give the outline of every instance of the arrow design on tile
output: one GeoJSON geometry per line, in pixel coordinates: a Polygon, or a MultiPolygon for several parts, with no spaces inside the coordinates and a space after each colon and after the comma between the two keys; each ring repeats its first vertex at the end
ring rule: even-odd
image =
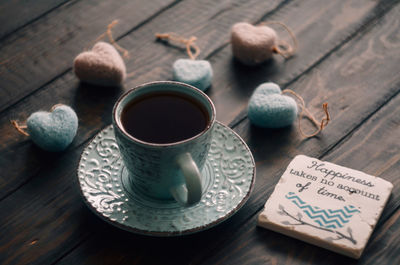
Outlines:
{"type": "Polygon", "coordinates": [[[321,227],[330,228],[341,228],[347,223],[348,223],[350,218],[356,213],[360,211],[351,205],[342,207],[344,209],[331,210],[333,209],[320,209],[319,207],[310,205],[305,202],[293,192],[289,192],[285,197],[290,200],[298,207],[309,217],[316,223],[321,227]]]}

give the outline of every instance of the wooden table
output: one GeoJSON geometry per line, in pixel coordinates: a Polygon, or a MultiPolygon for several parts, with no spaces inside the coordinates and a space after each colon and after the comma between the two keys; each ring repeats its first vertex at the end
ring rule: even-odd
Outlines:
{"type": "MultiPolygon", "coordinates": [[[[1,136],[0,169],[0,264],[285,264],[400,264],[400,74],[400,1],[352,0],[335,1],[305,0],[292,1],[272,0],[227,1],[195,0],[47,1],[18,1],[0,2],[0,126],[1,136]],[[171,64],[177,59],[186,57],[184,50],[155,41],[154,33],[171,31],[187,36],[198,36],[197,44],[201,49],[200,59],[207,59],[212,63],[215,76],[211,87],[207,92],[216,105],[218,120],[228,125],[247,142],[256,160],[257,178],[251,197],[241,210],[228,220],[212,229],[184,237],[162,238],[135,235],[111,226],[93,214],[85,204],[80,194],[76,169],[81,154],[90,139],[111,123],[111,110],[116,99],[127,89],[149,81],[171,79],[171,64]],[[392,195],[361,258],[357,261],[256,226],[257,216],[289,162],[296,154],[304,154],[356,169],[386,179],[394,184],[392,195]],[[321,103],[329,102],[332,121],[319,136],[303,140],[297,126],[276,130],[262,129],[252,126],[246,116],[246,108],[249,97],[256,86],[267,81],[273,81],[302,95],[311,111],[322,118],[321,103]],[[278,56],[258,67],[245,67],[233,59],[229,42],[231,25],[240,21],[255,23],[272,20],[283,22],[293,30],[298,39],[299,45],[297,55],[287,61],[278,56]],[[72,70],[72,61],[77,54],[92,45],[114,19],[120,20],[112,32],[119,44],[130,52],[131,58],[126,61],[128,72],[135,73],[119,88],[100,88],[79,83],[72,70]],[[10,123],[11,118],[23,121],[32,113],[39,110],[48,110],[56,103],[68,104],[75,109],[79,118],[79,130],[71,146],[65,152],[51,153],[40,150],[26,137],[18,133],[10,123]]],[[[285,32],[276,27],[280,36],[290,42],[285,32]]],[[[311,125],[304,123],[305,129],[312,129],[311,125]]]]}

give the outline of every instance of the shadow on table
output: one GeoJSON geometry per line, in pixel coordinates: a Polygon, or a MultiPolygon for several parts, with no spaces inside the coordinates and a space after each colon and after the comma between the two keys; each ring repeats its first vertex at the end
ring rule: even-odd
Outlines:
{"type": "Polygon", "coordinates": [[[252,239],[254,245],[259,247],[258,252],[260,256],[262,251],[266,255],[272,255],[276,260],[276,264],[318,264],[331,265],[344,264],[348,265],[357,263],[357,260],[335,253],[287,236],[258,226],[255,230],[256,236],[252,239]]]}
{"type": "Polygon", "coordinates": [[[92,220],[86,220],[85,223],[91,222],[97,231],[93,234],[76,249],[62,260],[61,264],[73,264],[74,260],[84,261],[88,264],[177,264],[200,263],[205,258],[212,255],[215,251],[215,244],[211,244],[217,240],[224,244],[228,244],[229,236],[232,232],[231,225],[238,227],[235,224],[238,220],[235,215],[224,222],[208,230],[189,235],[172,237],[154,237],[134,234],[120,229],[101,221],[96,215],[92,214],[85,217],[92,220]]]}

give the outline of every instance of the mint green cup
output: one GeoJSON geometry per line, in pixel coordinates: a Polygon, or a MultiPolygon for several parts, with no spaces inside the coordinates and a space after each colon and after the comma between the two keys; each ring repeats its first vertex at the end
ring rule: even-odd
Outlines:
{"type": "Polygon", "coordinates": [[[182,205],[186,206],[190,206],[200,201],[203,192],[201,185],[201,170],[204,166],[211,143],[213,127],[216,119],[216,113],[214,105],[209,97],[198,89],[192,86],[182,83],[170,81],[158,81],[141,85],[130,90],[121,96],[114,106],[112,117],[112,121],[118,146],[125,165],[129,173],[129,185],[135,190],[141,193],[145,196],[161,200],[169,200],[173,199],[182,205]],[[195,100],[203,106],[207,112],[209,121],[205,129],[201,132],[193,137],[176,142],[163,144],[147,142],[143,141],[132,136],[125,130],[121,121],[121,114],[123,110],[131,101],[148,93],[159,92],[163,91],[181,93],[195,100]]]}

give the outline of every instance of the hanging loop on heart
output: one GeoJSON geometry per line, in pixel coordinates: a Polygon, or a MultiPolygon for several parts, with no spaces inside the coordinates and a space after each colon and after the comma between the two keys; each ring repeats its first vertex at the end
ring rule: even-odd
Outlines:
{"type": "Polygon", "coordinates": [[[194,36],[186,38],[176,33],[172,32],[167,33],[156,33],[155,36],[157,40],[168,41],[177,43],[185,45],[186,51],[190,59],[179,59],[175,61],[172,67],[173,69],[173,79],[176,81],[188,84],[193,86],[203,91],[210,87],[212,82],[213,72],[211,64],[206,60],[195,60],[200,53],[200,48],[194,43],[198,39],[194,36]]]}
{"type": "Polygon", "coordinates": [[[77,55],[74,60],[73,66],[75,74],[81,81],[97,85],[106,86],[118,86],[127,78],[134,76],[135,72],[126,73],[126,68],[124,59],[130,59],[130,54],[128,50],[118,45],[113,36],[112,30],[119,22],[119,20],[114,20],[107,25],[106,31],[89,44],[91,47],[87,46],[84,51],[77,55]],[[101,41],[108,36],[109,43],[101,41]]]}
{"type": "Polygon", "coordinates": [[[195,60],[200,53],[200,48],[194,42],[198,39],[194,36],[192,36],[188,39],[185,38],[173,32],[168,32],[170,33],[156,33],[155,35],[157,39],[174,41],[180,43],[184,44],[186,48],[186,51],[190,59],[195,60]],[[192,49],[194,51],[194,55],[192,51],[192,49]]]}
{"type": "Polygon", "coordinates": [[[64,106],[64,104],[62,104],[58,103],[58,104],[53,105],[50,110],[52,113],[57,107],[64,106]]]}
{"type": "Polygon", "coordinates": [[[301,105],[301,111],[299,115],[298,124],[299,130],[303,137],[308,138],[314,137],[315,136],[321,132],[328,124],[331,119],[330,114],[328,110],[328,104],[327,102],[323,103],[322,107],[325,114],[325,116],[320,122],[316,120],[312,113],[308,110],[306,106],[303,98],[291,89],[286,89],[282,91],[282,94],[287,93],[288,93],[294,96],[300,101],[301,105]],[[310,134],[306,133],[302,130],[301,122],[303,118],[304,117],[305,117],[312,121],[314,125],[318,128],[315,132],[310,134]]]}
{"type": "Polygon", "coordinates": [[[119,20],[113,20],[109,25],[108,23],[107,28],[106,32],[103,33],[93,42],[96,43],[101,40],[106,36],[107,36],[110,42],[116,49],[122,53],[123,57],[129,59],[130,55],[129,56],[129,51],[126,49],[117,44],[117,43],[113,37],[112,32],[112,28],[116,26],[119,22],[119,20]]]}
{"type": "Polygon", "coordinates": [[[276,21],[270,21],[266,22],[262,22],[257,25],[261,25],[265,26],[272,25],[274,24],[279,25],[285,29],[288,33],[292,39],[293,45],[291,45],[287,42],[282,39],[277,40],[278,43],[273,47],[273,52],[279,54],[286,59],[288,59],[295,54],[298,48],[298,44],[297,39],[295,35],[291,29],[286,25],[283,23],[276,21]]]}
{"type": "Polygon", "coordinates": [[[29,136],[29,133],[25,130],[27,129],[27,125],[25,124],[22,125],[17,122],[19,121],[14,120],[10,120],[11,123],[17,131],[26,136],[29,136]]]}

